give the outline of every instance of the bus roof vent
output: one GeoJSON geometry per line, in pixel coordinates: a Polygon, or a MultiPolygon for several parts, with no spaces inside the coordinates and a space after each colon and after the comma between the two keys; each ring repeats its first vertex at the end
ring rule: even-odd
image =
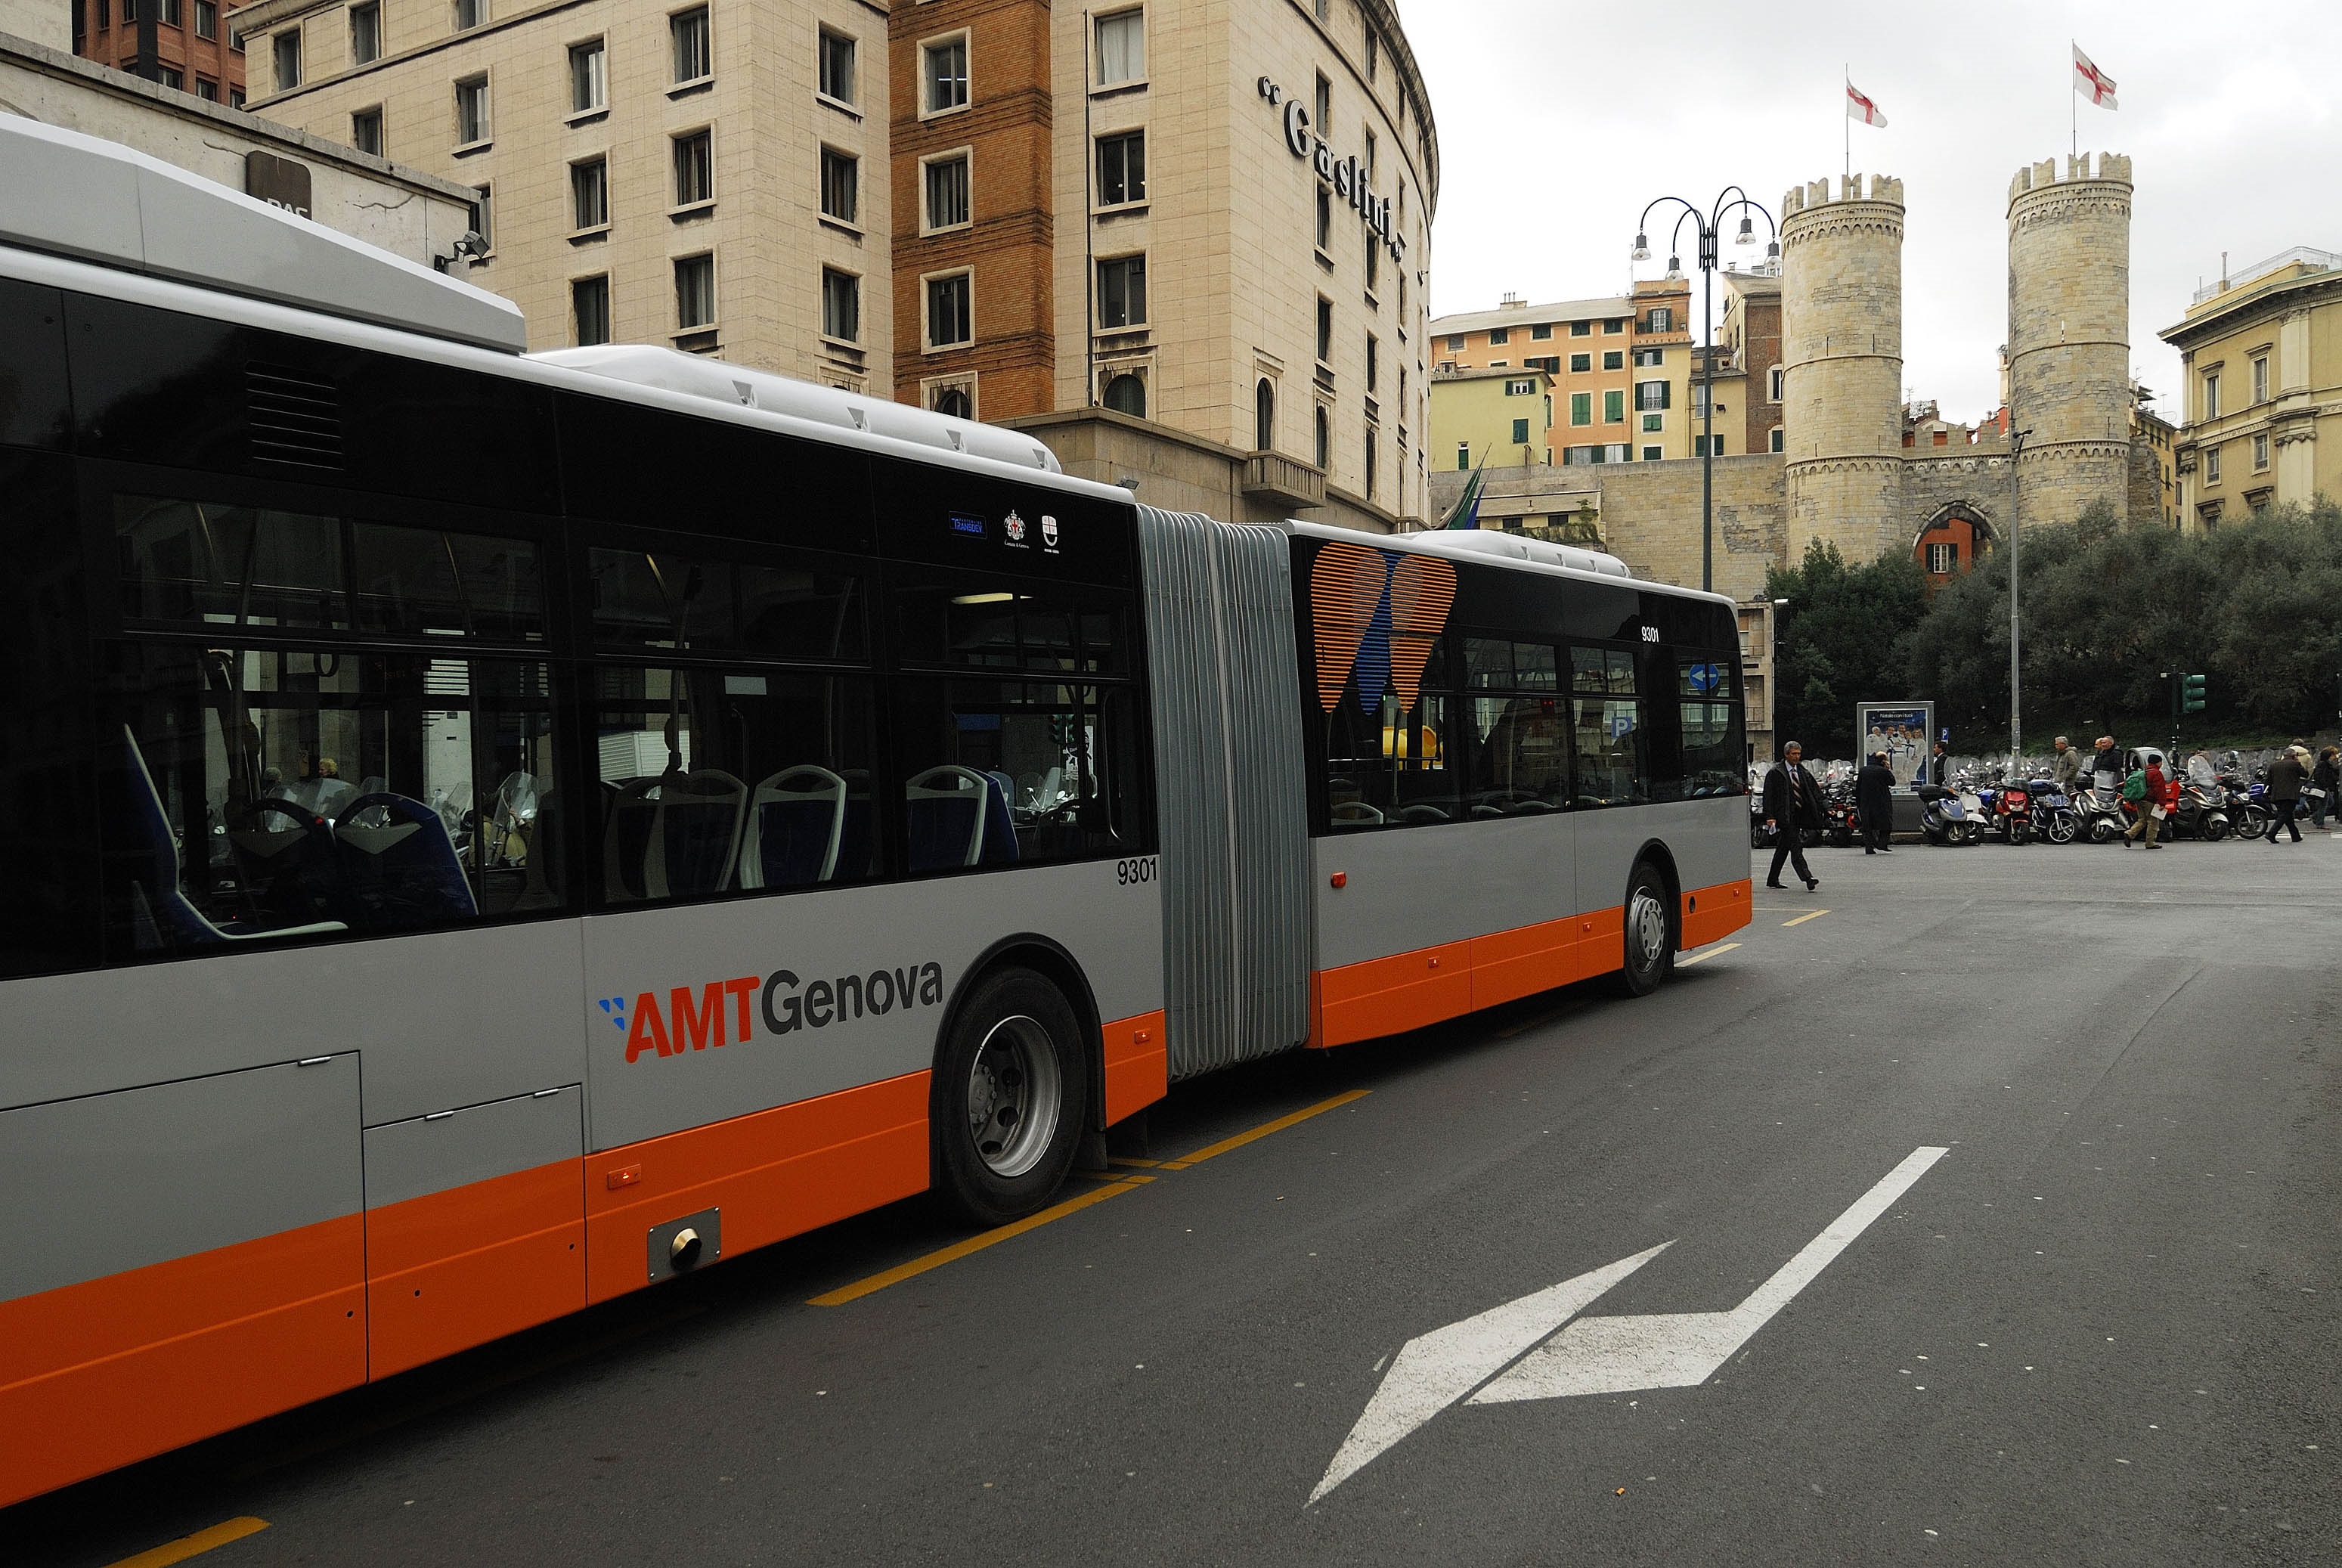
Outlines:
{"type": "Polygon", "coordinates": [[[513,303],[114,142],[0,112],[0,243],[320,313],[515,354],[525,347],[525,319],[513,303]]]}
{"type": "Polygon", "coordinates": [[[1038,440],[1023,433],[732,365],[656,345],[609,345],[545,351],[528,356],[534,360],[638,385],[758,409],[857,434],[866,434],[1054,474],[1063,471],[1054,454],[1038,440]]]}
{"type": "Polygon", "coordinates": [[[340,470],[345,465],[338,391],[335,386],[283,367],[255,362],[246,365],[246,414],[253,456],[256,461],[309,468],[340,470]]]}

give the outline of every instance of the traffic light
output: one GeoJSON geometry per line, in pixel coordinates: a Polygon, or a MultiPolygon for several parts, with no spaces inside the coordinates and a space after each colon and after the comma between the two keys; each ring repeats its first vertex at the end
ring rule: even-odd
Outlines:
{"type": "Polygon", "coordinates": [[[2181,707],[2183,713],[2203,712],[2206,706],[2207,676],[2201,674],[2183,674],[2181,678],[2181,707]]]}

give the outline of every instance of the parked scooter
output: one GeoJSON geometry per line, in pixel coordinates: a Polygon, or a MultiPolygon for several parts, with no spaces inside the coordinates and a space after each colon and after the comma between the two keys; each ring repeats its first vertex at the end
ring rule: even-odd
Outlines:
{"type": "Polygon", "coordinates": [[[2228,836],[2232,827],[2224,794],[2219,793],[2217,786],[2207,786],[2190,779],[2182,781],[2178,802],[2169,816],[2172,836],[2193,836],[2209,844],[2228,836]]]}
{"type": "Polygon", "coordinates": [[[1923,784],[1915,786],[1915,793],[1922,803],[1922,833],[1928,843],[1941,846],[1960,847],[1974,844],[1978,831],[1978,823],[1969,815],[1959,794],[1950,787],[1923,784]]]}
{"type": "Polygon", "coordinates": [[[1859,835],[1852,780],[1842,774],[1834,772],[1826,788],[1824,819],[1826,842],[1833,847],[1850,848],[1859,835]]]}
{"type": "Polygon", "coordinates": [[[2081,790],[2074,798],[2080,833],[2089,843],[2100,844],[2110,844],[2120,838],[2129,824],[2118,791],[2094,787],[2081,790]]]}
{"type": "Polygon", "coordinates": [[[2037,831],[2047,843],[2066,844],[2073,842],[2080,831],[2081,820],[2073,802],[2052,779],[2033,779],[2026,786],[2037,831]]]}
{"type": "Polygon", "coordinates": [[[2025,785],[2002,785],[1994,793],[1992,806],[1997,831],[2011,844],[2023,845],[2030,842],[2035,833],[2030,794],[2025,785]]]}

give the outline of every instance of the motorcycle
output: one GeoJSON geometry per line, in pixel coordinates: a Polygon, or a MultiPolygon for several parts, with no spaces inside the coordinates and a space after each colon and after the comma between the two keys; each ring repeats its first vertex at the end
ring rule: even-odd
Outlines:
{"type": "Polygon", "coordinates": [[[2170,815],[2172,836],[2190,835],[2207,843],[2218,842],[2232,831],[2224,794],[2216,793],[2217,788],[2189,779],[2182,784],[2178,804],[2170,815]]]}
{"type": "Polygon", "coordinates": [[[2110,844],[2121,837],[2129,824],[2118,791],[2092,786],[2079,793],[2074,802],[2081,835],[2093,844],[2110,844]]]}
{"type": "Polygon", "coordinates": [[[1922,833],[1928,843],[1941,846],[1960,847],[1974,844],[1979,827],[1977,820],[1969,815],[1959,794],[1949,787],[1922,784],[1915,786],[1915,793],[1922,802],[1922,833]]]}
{"type": "Polygon", "coordinates": [[[2080,816],[2072,801],[2052,779],[2034,779],[2026,785],[2033,817],[2040,834],[2048,844],[2064,844],[2072,843],[2080,831],[2080,816]]]}
{"type": "Polygon", "coordinates": [[[1845,777],[1834,773],[1826,789],[1824,821],[1825,840],[1832,847],[1849,848],[1857,839],[1859,833],[1852,782],[1845,777]]]}
{"type": "Polygon", "coordinates": [[[2030,794],[2024,785],[2004,785],[1995,792],[1992,807],[1997,829],[2008,843],[2020,846],[2029,843],[2035,833],[2030,794]]]}

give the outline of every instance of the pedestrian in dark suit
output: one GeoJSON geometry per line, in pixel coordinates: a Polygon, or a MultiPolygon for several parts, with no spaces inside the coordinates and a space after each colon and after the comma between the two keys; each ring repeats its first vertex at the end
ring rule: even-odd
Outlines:
{"type": "Polygon", "coordinates": [[[1802,855],[1805,833],[1820,833],[1824,824],[1824,799],[1817,781],[1802,766],[1800,744],[1791,741],[1782,749],[1782,759],[1767,774],[1762,791],[1767,826],[1777,831],[1777,846],[1766,885],[1781,889],[1779,875],[1785,861],[1790,863],[1809,891],[1819,885],[1802,855]]]}
{"type": "Polygon", "coordinates": [[[1878,752],[1858,771],[1856,785],[1856,801],[1858,818],[1866,840],[1866,855],[1892,850],[1889,842],[1892,827],[1892,794],[1896,780],[1885,752],[1878,752]]]}

